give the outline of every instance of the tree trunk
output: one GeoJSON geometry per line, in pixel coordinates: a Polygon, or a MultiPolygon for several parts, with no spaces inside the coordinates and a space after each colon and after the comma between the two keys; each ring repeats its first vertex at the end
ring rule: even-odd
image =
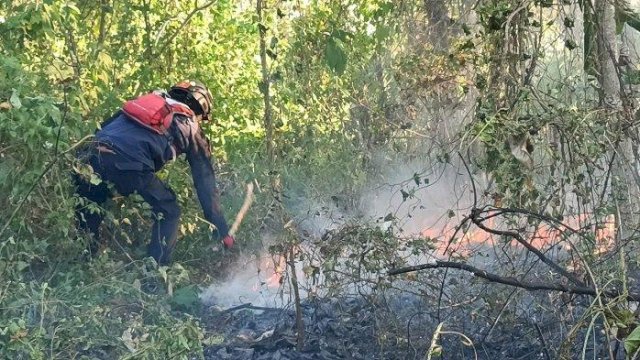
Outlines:
{"type": "Polygon", "coordinates": [[[267,61],[266,46],[266,42],[265,38],[266,28],[263,22],[264,0],[257,0],[256,10],[258,18],[260,56],[262,75],[262,80],[260,85],[260,89],[263,95],[265,109],[263,120],[266,136],[265,140],[266,142],[267,155],[270,163],[274,162],[273,126],[270,96],[270,79],[267,61]]]}
{"type": "Polygon", "coordinates": [[[636,218],[635,200],[638,194],[636,181],[637,175],[635,168],[631,165],[637,161],[629,131],[634,131],[627,129],[624,113],[622,109],[623,99],[621,91],[621,85],[616,60],[618,56],[616,41],[616,32],[615,9],[612,0],[596,0],[595,5],[596,30],[597,44],[598,78],[600,89],[600,105],[606,111],[602,116],[603,120],[608,122],[616,133],[618,138],[614,149],[616,160],[613,165],[613,199],[618,210],[616,216],[618,220],[618,238],[624,239],[631,235],[631,229],[635,228],[636,218]]]}
{"type": "Polygon", "coordinates": [[[616,248],[620,256],[618,267],[621,280],[626,284],[627,276],[626,253],[630,250],[625,248],[626,240],[634,236],[637,228],[639,210],[637,204],[637,200],[640,195],[637,167],[638,157],[633,141],[637,136],[637,131],[628,126],[631,120],[628,112],[623,111],[624,95],[622,91],[618,65],[616,61],[618,57],[615,11],[613,0],[595,0],[595,13],[597,37],[597,47],[598,79],[600,87],[600,105],[605,110],[602,115],[602,120],[608,122],[615,135],[613,153],[615,160],[612,164],[612,199],[616,210],[614,215],[616,219],[616,248]]]}
{"type": "Polygon", "coordinates": [[[449,11],[446,2],[439,0],[424,0],[424,8],[428,18],[429,26],[430,39],[433,45],[436,50],[443,50],[448,47],[450,40],[450,36],[449,32],[450,22],[449,11]]]}
{"type": "Polygon", "coordinates": [[[595,5],[597,24],[597,55],[599,71],[598,78],[601,89],[601,105],[607,109],[615,110],[619,110],[622,104],[620,90],[620,84],[615,59],[617,59],[616,30],[615,9],[611,0],[596,0],[595,5]]]}

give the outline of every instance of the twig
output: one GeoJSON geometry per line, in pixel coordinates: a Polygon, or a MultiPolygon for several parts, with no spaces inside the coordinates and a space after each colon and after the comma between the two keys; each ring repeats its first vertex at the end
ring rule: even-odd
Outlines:
{"type": "MultiPolygon", "coordinates": [[[[17,213],[21,208],[24,204],[29,196],[42,179],[55,164],[56,164],[60,157],[58,156],[45,166],[43,171],[29,189],[16,207],[11,215],[7,220],[5,224],[0,232],[0,239],[17,213]]],[[[87,140],[93,137],[93,135],[88,135],[83,138],[78,142],[60,154],[63,155],[70,152],[74,150],[81,145],[87,140]]]]}
{"type": "Polygon", "coordinates": [[[508,52],[510,49],[510,47],[508,43],[509,39],[510,25],[513,20],[514,17],[523,10],[524,10],[529,6],[530,2],[531,1],[524,1],[524,2],[510,14],[505,22],[505,27],[504,34],[505,32],[504,41],[504,47],[508,52]]]}
{"type": "MultiPolygon", "coordinates": [[[[448,273],[448,268],[445,270],[439,290],[437,310],[437,319],[440,323],[441,319],[442,299],[444,295],[445,284],[448,273]]],[[[464,158],[460,152],[458,152],[458,156],[459,156],[469,176],[472,186],[474,199],[473,208],[477,208],[477,192],[474,179],[468,166],[464,158]]],[[[443,255],[445,255],[458,233],[466,223],[466,222],[470,220],[470,215],[464,217],[460,223],[456,227],[454,232],[448,241],[447,245],[443,251],[443,255]]]]}
{"type": "Polygon", "coordinates": [[[502,306],[498,314],[487,331],[486,333],[482,338],[481,343],[484,343],[486,340],[491,334],[497,325],[500,319],[504,313],[507,307],[510,303],[513,298],[513,295],[517,292],[518,288],[516,288],[508,295],[507,299],[502,306]]]}
{"type": "Polygon", "coordinates": [[[431,360],[433,352],[434,352],[438,345],[437,344],[439,337],[443,325],[443,321],[439,323],[432,337],[431,341],[427,354],[426,358],[427,360],[431,360]]]}
{"type": "Polygon", "coordinates": [[[441,331],[441,334],[445,334],[458,335],[466,341],[466,344],[463,340],[463,345],[469,346],[473,348],[474,354],[474,360],[478,360],[478,358],[477,351],[473,342],[469,337],[462,333],[457,331],[441,331]]]}
{"type": "MultiPolygon", "coordinates": [[[[559,230],[567,230],[573,234],[586,240],[591,241],[587,237],[578,230],[568,225],[553,217],[523,209],[513,208],[493,208],[488,210],[482,210],[485,212],[496,212],[490,215],[483,216],[480,220],[485,221],[493,217],[505,214],[520,214],[535,218],[548,223],[556,229],[559,230]]],[[[585,266],[587,265],[584,258],[576,248],[576,246],[570,241],[567,242],[575,252],[578,257],[585,266]]]]}
{"type": "Polygon", "coordinates": [[[528,250],[533,253],[542,261],[557,272],[565,277],[578,286],[583,287],[585,284],[573,275],[543,254],[540,250],[528,242],[517,232],[493,229],[485,226],[483,222],[477,218],[479,211],[478,209],[472,209],[472,214],[471,221],[481,229],[491,234],[511,237],[517,241],[528,250]]]}
{"type": "Polygon", "coordinates": [[[550,356],[548,347],[545,340],[541,330],[538,324],[534,322],[534,326],[538,334],[540,340],[543,347],[544,352],[546,360],[551,360],[551,356],[550,356]]]}
{"type": "Polygon", "coordinates": [[[275,159],[273,133],[272,105],[271,101],[270,88],[271,79],[267,62],[266,43],[265,37],[266,35],[266,27],[262,24],[263,18],[263,13],[265,5],[263,0],[256,0],[256,10],[258,27],[259,43],[259,51],[262,80],[262,86],[260,90],[263,95],[264,108],[263,119],[263,123],[265,130],[265,142],[269,163],[273,163],[275,159]]]}
{"type": "Polygon", "coordinates": [[[463,163],[464,166],[469,176],[469,178],[471,182],[473,193],[474,200],[473,205],[473,209],[477,208],[477,191],[474,179],[470,170],[464,158],[460,152],[458,152],[458,154],[463,163]]]}
{"type": "Polygon", "coordinates": [[[291,275],[290,279],[294,292],[295,302],[296,318],[297,340],[297,350],[302,351],[304,347],[305,333],[305,329],[304,322],[302,316],[302,310],[297,277],[296,271],[295,267],[294,246],[291,246],[290,249],[289,259],[288,263],[291,271],[291,275]]]}
{"type": "Polygon", "coordinates": [[[61,136],[62,128],[67,117],[68,111],[68,97],[67,99],[68,93],[68,89],[66,85],[63,88],[63,101],[64,107],[62,117],[59,124],[54,147],[54,158],[56,158],[58,154],[59,146],[59,141],[61,136]]]}
{"type": "Polygon", "coordinates": [[[412,344],[411,339],[411,323],[414,318],[415,317],[424,313],[422,312],[417,312],[410,317],[407,323],[407,329],[406,327],[407,335],[407,339],[408,347],[412,349],[413,350],[414,358],[418,357],[417,356],[417,348],[412,344]]]}
{"type": "Polygon", "coordinates": [[[446,279],[448,275],[449,268],[446,268],[444,272],[442,280],[440,285],[438,298],[437,309],[437,318],[438,322],[439,322],[443,321],[441,320],[442,300],[444,295],[445,289],[445,285],[446,279]]]}
{"type": "MultiPolygon", "coordinates": [[[[523,245],[528,250],[533,253],[542,261],[550,267],[577,285],[583,287],[584,283],[547,257],[538,249],[525,240],[520,234],[516,232],[493,229],[485,226],[483,222],[487,219],[478,217],[483,211],[477,207],[477,191],[473,177],[463,157],[459,154],[468,173],[472,184],[474,199],[474,204],[472,208],[469,217],[472,222],[481,229],[491,234],[498,235],[508,236],[514,239],[523,245]]],[[[498,211],[505,211],[503,208],[498,211]]]]}

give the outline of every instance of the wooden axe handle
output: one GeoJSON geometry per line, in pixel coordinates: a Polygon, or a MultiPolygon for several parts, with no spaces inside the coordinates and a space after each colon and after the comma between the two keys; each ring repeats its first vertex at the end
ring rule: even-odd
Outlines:
{"type": "Polygon", "coordinates": [[[231,227],[229,231],[229,235],[234,236],[238,230],[239,227],[242,221],[253,201],[254,196],[253,195],[254,184],[252,182],[248,182],[246,188],[247,186],[247,191],[245,196],[244,201],[239,211],[236,216],[235,220],[231,227]]]}

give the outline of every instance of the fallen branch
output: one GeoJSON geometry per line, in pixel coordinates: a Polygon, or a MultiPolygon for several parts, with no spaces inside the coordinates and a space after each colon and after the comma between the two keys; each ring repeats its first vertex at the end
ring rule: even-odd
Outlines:
{"type": "Polygon", "coordinates": [[[252,305],[252,303],[246,303],[244,304],[243,304],[226,309],[219,312],[218,315],[224,314],[244,309],[254,310],[265,311],[280,311],[284,309],[266,307],[256,306],[252,305]]]}
{"type": "MultiPolygon", "coordinates": [[[[611,298],[619,297],[621,294],[615,291],[606,291],[599,294],[595,288],[582,285],[567,285],[555,283],[525,281],[512,277],[508,277],[497,275],[464,263],[448,261],[437,261],[433,263],[404,267],[390,270],[387,274],[391,276],[428,269],[449,268],[463,270],[472,273],[476,276],[492,282],[508,285],[525,289],[531,291],[541,290],[556,291],[574,294],[596,296],[600,295],[611,298]]],[[[640,294],[627,294],[626,299],[630,301],[640,301],[640,294]]]]}

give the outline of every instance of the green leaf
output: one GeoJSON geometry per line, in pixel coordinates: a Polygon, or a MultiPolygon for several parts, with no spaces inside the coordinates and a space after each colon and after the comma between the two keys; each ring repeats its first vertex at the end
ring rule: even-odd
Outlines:
{"type": "Polygon", "coordinates": [[[627,354],[635,354],[635,353],[640,347],[640,327],[636,327],[629,335],[625,340],[624,342],[624,346],[627,354]]]}
{"type": "Polygon", "coordinates": [[[637,12],[625,5],[626,4],[622,2],[615,4],[616,8],[616,33],[619,34],[622,30],[625,24],[627,24],[631,27],[640,32],[640,16],[637,12]]]}
{"type": "Polygon", "coordinates": [[[113,66],[113,61],[110,55],[105,52],[100,52],[102,53],[99,53],[97,58],[98,62],[102,64],[106,67],[109,68],[113,66]]]}
{"type": "Polygon", "coordinates": [[[262,94],[266,94],[267,90],[267,85],[264,81],[260,81],[258,84],[258,87],[260,91],[262,94]]]}
{"type": "Polygon", "coordinates": [[[13,89],[12,94],[9,100],[12,106],[16,109],[20,109],[22,106],[17,90],[13,89]]]}
{"type": "Polygon", "coordinates": [[[342,48],[334,38],[330,38],[326,46],[325,53],[325,57],[328,67],[333,71],[339,75],[343,74],[346,68],[347,60],[347,56],[342,48]]]}
{"type": "Polygon", "coordinates": [[[29,266],[29,264],[23,261],[18,261],[15,263],[16,269],[19,273],[29,266]]]}
{"type": "Polygon", "coordinates": [[[341,30],[335,30],[331,35],[332,38],[335,38],[340,40],[344,42],[345,40],[346,42],[348,38],[353,35],[353,34],[347,31],[341,30]]]}
{"type": "Polygon", "coordinates": [[[564,18],[563,23],[565,27],[569,28],[573,28],[575,24],[574,19],[568,16],[564,18]]]}
{"type": "Polygon", "coordinates": [[[96,186],[100,184],[102,182],[99,176],[94,173],[93,172],[90,176],[90,182],[91,184],[96,186]]]}
{"type": "Polygon", "coordinates": [[[381,24],[376,26],[375,35],[375,36],[378,41],[382,41],[386,39],[390,35],[391,31],[390,27],[381,24]]]}

